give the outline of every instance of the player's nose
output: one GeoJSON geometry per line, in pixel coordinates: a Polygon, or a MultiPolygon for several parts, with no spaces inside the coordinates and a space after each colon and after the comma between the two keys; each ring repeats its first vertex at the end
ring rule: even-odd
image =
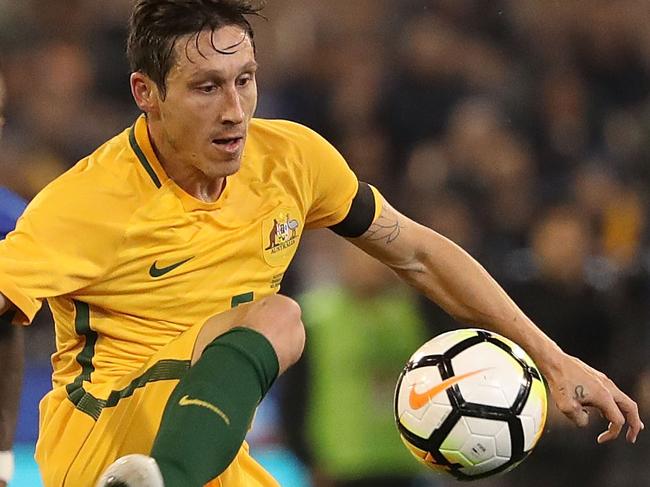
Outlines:
{"type": "Polygon", "coordinates": [[[224,96],[221,114],[221,119],[222,123],[236,125],[242,123],[245,117],[240,94],[235,88],[224,90],[224,96]]]}

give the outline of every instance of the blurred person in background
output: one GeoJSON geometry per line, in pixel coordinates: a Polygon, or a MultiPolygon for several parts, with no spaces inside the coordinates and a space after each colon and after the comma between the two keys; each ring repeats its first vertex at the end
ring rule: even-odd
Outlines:
{"type": "MultiPolygon", "coordinates": [[[[648,208],[647,197],[643,192],[642,179],[627,180],[619,175],[615,168],[603,162],[590,161],[575,172],[573,179],[573,190],[582,212],[587,215],[594,233],[594,259],[588,271],[592,284],[601,296],[601,311],[606,313],[616,332],[611,334],[609,346],[609,370],[619,383],[636,392],[641,411],[650,411],[650,366],[647,352],[650,348],[650,309],[647,304],[650,293],[650,282],[647,277],[650,266],[648,240],[648,208]],[[639,354],[631,353],[639,344],[646,353],[639,354]]],[[[605,487],[626,487],[630,485],[650,485],[650,443],[644,441],[637,450],[631,451],[612,449],[602,463],[622,465],[622,470],[603,467],[601,479],[593,484],[605,487]],[[623,471],[632,472],[626,476],[623,471]]]]}
{"type": "MultiPolygon", "coordinates": [[[[610,368],[612,356],[612,347],[619,325],[610,314],[607,293],[591,281],[590,269],[595,251],[596,239],[589,221],[576,205],[552,205],[536,218],[529,235],[530,267],[526,270],[510,269],[512,279],[504,285],[507,290],[532,319],[550,324],[547,333],[573,353],[597,367],[610,368]]],[[[554,466],[551,472],[545,472],[547,464],[536,463],[524,472],[515,472],[507,478],[514,486],[525,482],[528,486],[566,485],[599,485],[603,474],[602,465],[606,465],[606,452],[584,437],[575,437],[562,433],[571,425],[551,407],[546,428],[555,434],[546,435],[539,448],[554,466]],[[572,455],[576,450],[584,453],[578,456],[572,455]],[[536,468],[541,471],[537,474],[533,473],[536,468]]],[[[524,265],[523,260],[514,264],[524,265]]]]}
{"type": "MultiPolygon", "coordinates": [[[[302,446],[295,449],[313,469],[315,487],[410,487],[422,470],[401,443],[393,420],[393,395],[398,374],[410,356],[430,335],[423,321],[415,295],[399,283],[394,274],[354,247],[329,237],[328,244],[341,260],[335,265],[337,277],[333,282],[321,284],[298,296],[308,337],[305,353],[298,367],[306,369],[301,380],[294,380],[285,390],[288,395],[284,400],[293,404],[284,426],[293,432],[302,446]]],[[[291,377],[298,377],[294,369],[291,377]]]]}
{"type": "Polygon", "coordinates": [[[452,111],[443,141],[452,172],[450,180],[462,188],[475,204],[483,226],[483,247],[487,264],[501,278],[496,261],[500,262],[509,254],[524,245],[528,227],[536,205],[539,191],[534,159],[524,140],[508,123],[508,117],[499,103],[484,97],[469,97],[461,100],[452,111]]]}
{"type": "MultiPolygon", "coordinates": [[[[6,326],[12,319],[11,313],[0,315],[0,356],[7,357],[6,365],[2,371],[3,378],[0,382],[0,434],[0,487],[6,487],[12,478],[14,469],[14,458],[12,450],[18,413],[19,401],[19,394],[22,382],[24,361],[24,339],[22,327],[6,326]]],[[[24,210],[25,202],[19,197],[7,189],[0,186],[0,240],[4,239],[14,228],[17,220],[24,210]]],[[[6,92],[3,78],[0,72],[0,139],[5,122],[4,111],[6,92]]]]}
{"type": "MultiPolygon", "coordinates": [[[[4,239],[8,233],[14,229],[16,221],[23,211],[26,205],[22,199],[6,188],[0,186],[0,239],[4,239]]],[[[0,140],[2,137],[2,133],[5,123],[4,111],[6,96],[6,90],[3,76],[0,71],[0,140]]]]}

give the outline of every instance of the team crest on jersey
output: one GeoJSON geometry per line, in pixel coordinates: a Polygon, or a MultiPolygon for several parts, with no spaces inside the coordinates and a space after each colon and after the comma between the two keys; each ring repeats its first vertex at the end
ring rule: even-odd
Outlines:
{"type": "Polygon", "coordinates": [[[270,265],[277,266],[286,265],[293,256],[296,250],[300,235],[301,222],[297,219],[298,215],[297,210],[282,209],[275,212],[273,216],[263,221],[262,230],[262,237],[264,258],[270,265]]]}

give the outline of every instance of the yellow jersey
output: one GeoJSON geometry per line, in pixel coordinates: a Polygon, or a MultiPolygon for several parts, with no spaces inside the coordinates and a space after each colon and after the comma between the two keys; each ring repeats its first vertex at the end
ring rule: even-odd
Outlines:
{"type": "Polygon", "coordinates": [[[240,171],[227,178],[225,189],[217,201],[208,204],[187,194],[166,175],[149,141],[146,118],[142,115],[131,128],[113,138],[46,187],[28,207],[13,233],[0,243],[0,291],[19,309],[13,321],[28,324],[47,298],[55,320],[56,351],[52,357],[54,390],[65,386],[73,403],[88,394],[104,402],[113,382],[143,365],[151,355],[190,327],[240,303],[276,293],[305,229],[335,225],[347,216],[359,183],[341,155],[318,134],[298,124],[287,121],[252,119],[240,171]]]}

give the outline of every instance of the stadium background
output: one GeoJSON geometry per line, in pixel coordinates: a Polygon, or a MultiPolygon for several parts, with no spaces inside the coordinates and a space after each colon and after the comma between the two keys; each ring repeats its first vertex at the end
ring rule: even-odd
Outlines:
{"type": "MultiPolygon", "coordinates": [[[[353,0],[271,0],[265,13],[269,21],[256,21],[260,95],[259,116],[292,119],[309,125],[333,141],[362,179],[374,183],[400,210],[451,237],[484,263],[525,309],[563,347],[605,371],[637,399],[647,425],[650,421],[650,305],[648,229],[648,187],[650,180],[650,11],[647,0],[353,0]]],[[[132,123],[137,115],[128,87],[128,70],[124,57],[125,24],[132,0],[0,0],[0,63],[8,86],[7,124],[0,152],[0,182],[27,198],[105,140],[132,123]]],[[[604,423],[597,417],[586,431],[578,431],[552,413],[537,451],[514,473],[476,485],[632,487],[650,485],[650,440],[643,434],[634,448],[621,441],[597,448],[594,438],[604,423]]],[[[277,385],[259,415],[251,437],[252,446],[289,486],[328,485],[337,474],[318,462],[319,438],[305,434],[309,403],[304,403],[317,369],[304,364],[277,385]]],[[[285,292],[297,297],[308,291],[338,287],[359,293],[397,285],[356,254],[341,261],[348,250],[326,232],[306,237],[294,267],[283,283],[285,292]],[[350,273],[351,262],[365,270],[350,273]]],[[[50,316],[44,311],[28,331],[28,360],[18,436],[21,461],[15,486],[36,486],[29,456],[36,433],[36,403],[48,388],[49,354],[54,350],[50,316]]],[[[418,301],[428,337],[453,325],[434,307],[418,301]]],[[[431,486],[455,485],[418,471],[412,485],[431,486]]],[[[394,322],[394,335],[399,342],[401,318],[394,322]]],[[[308,356],[307,364],[326,359],[308,356]]],[[[373,437],[363,439],[372,450],[373,437]]]]}

